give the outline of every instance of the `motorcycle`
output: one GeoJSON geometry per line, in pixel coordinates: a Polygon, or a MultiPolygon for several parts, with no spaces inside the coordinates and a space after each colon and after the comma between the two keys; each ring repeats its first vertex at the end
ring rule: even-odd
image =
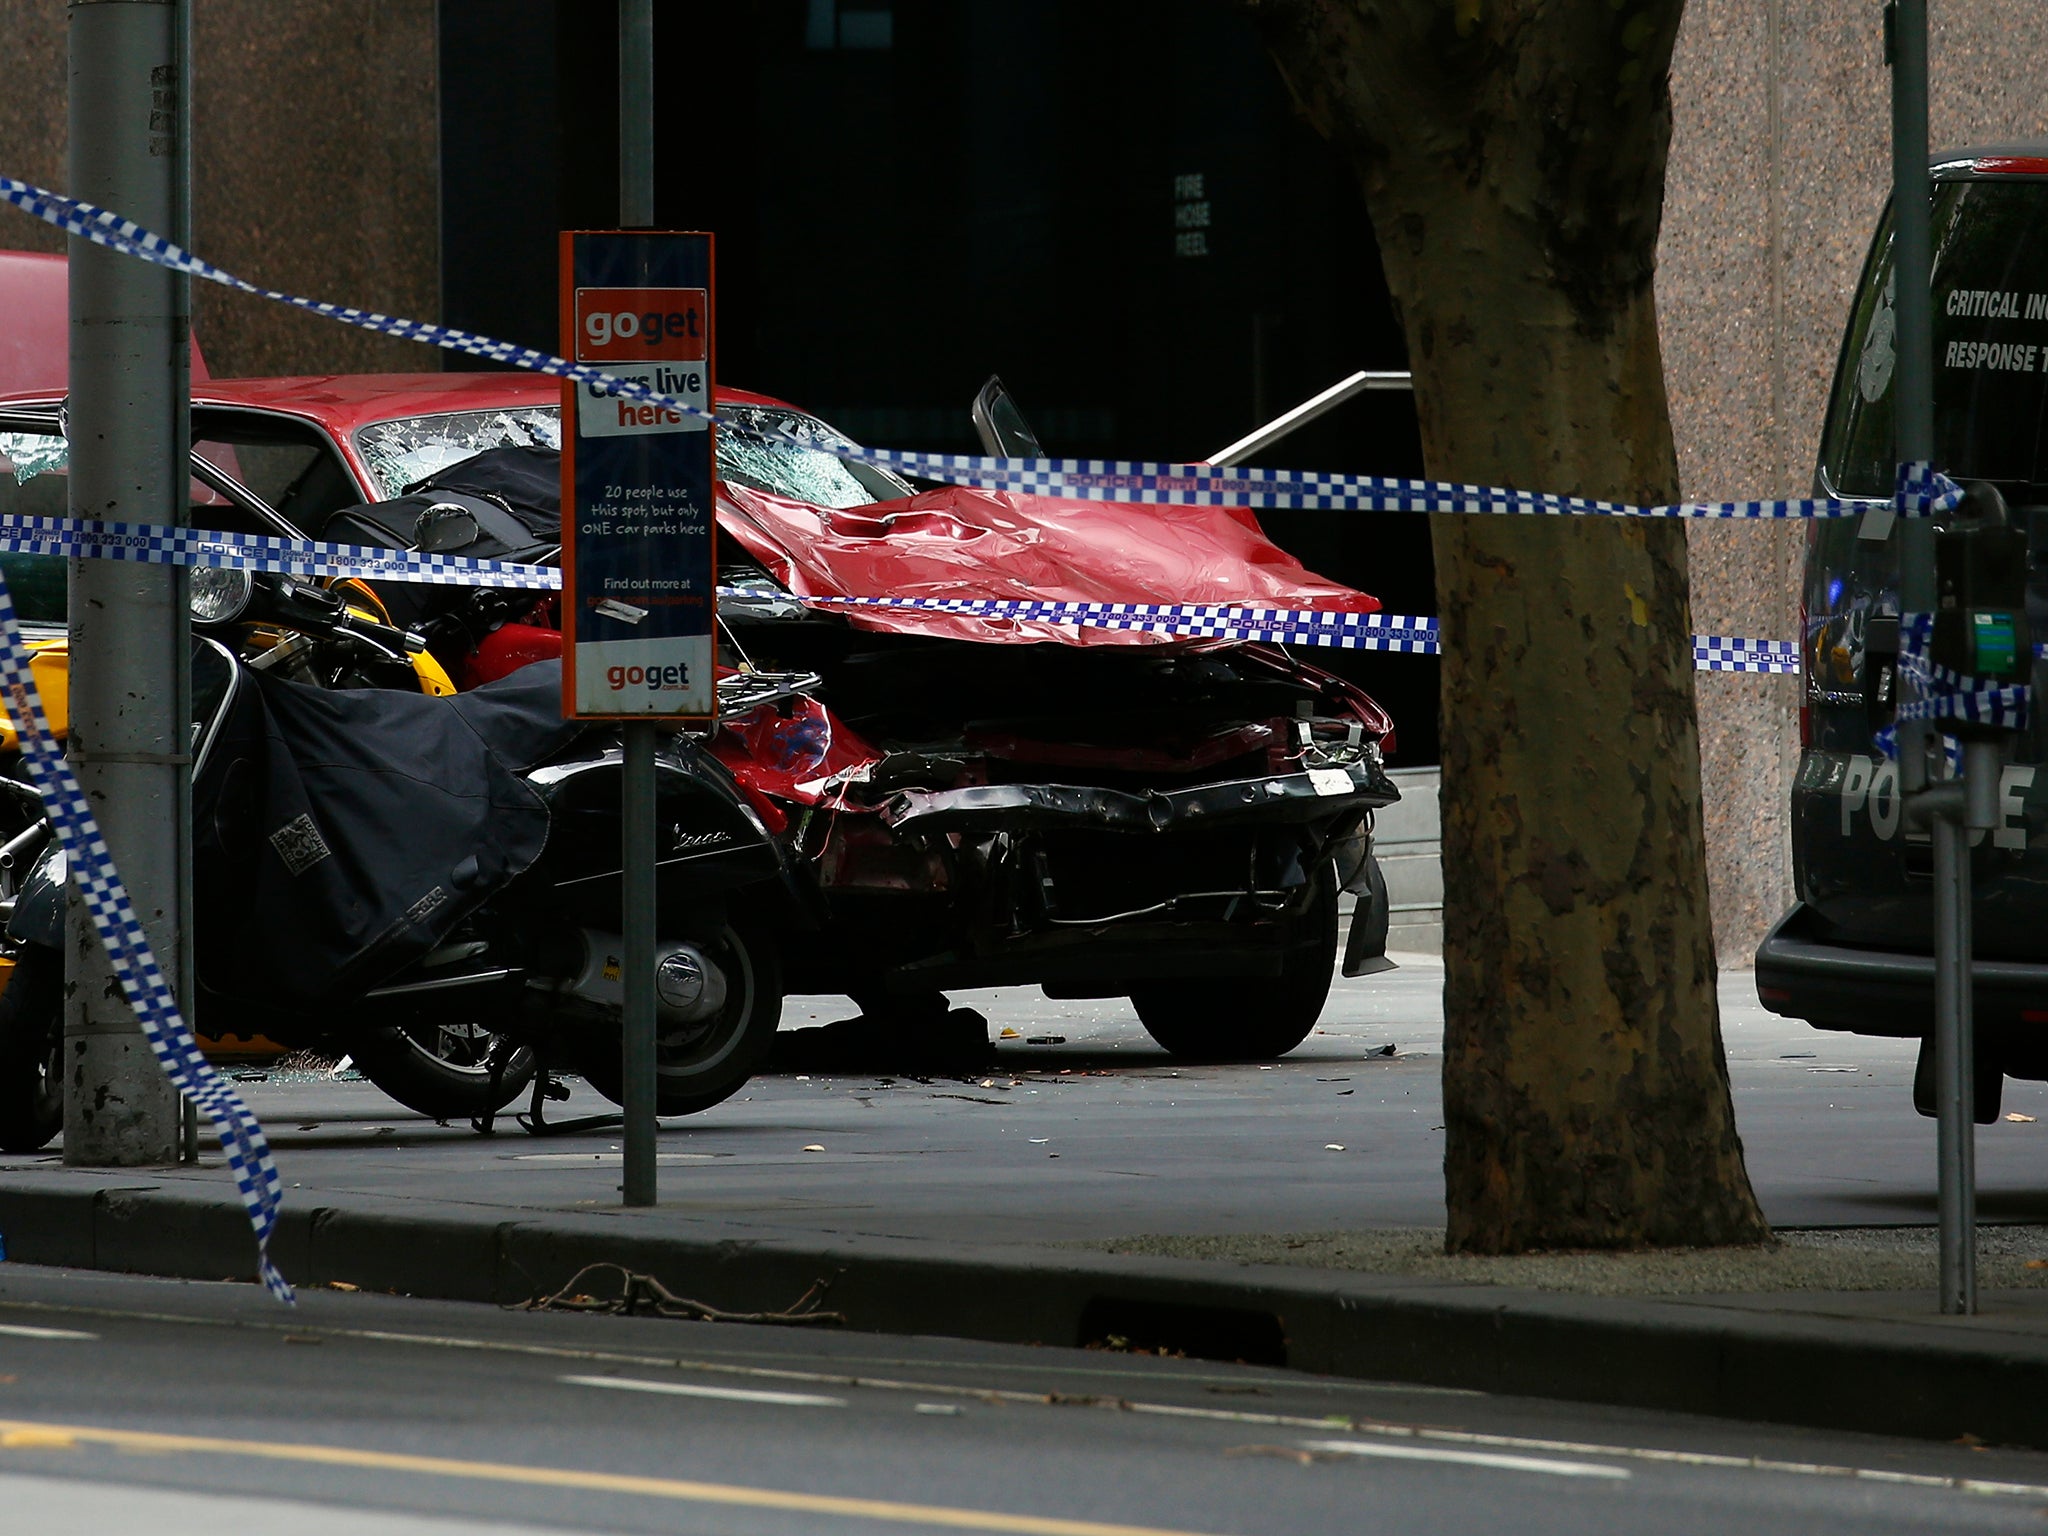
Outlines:
{"type": "MultiPolygon", "coordinates": [[[[212,571],[196,587],[193,665],[195,1024],[207,1034],[250,1034],[352,1057],[366,1076],[399,1102],[438,1119],[487,1119],[534,1085],[536,1111],[555,1071],[576,1071],[615,1103],[622,1099],[621,749],[614,733],[562,721],[558,665],[531,666],[464,693],[347,685],[348,676],[407,676],[426,643],[327,590],[281,577],[212,571]],[[310,667],[314,682],[281,675],[310,667]],[[249,645],[252,628],[276,638],[249,645]]],[[[789,878],[784,853],[727,770],[688,735],[674,735],[657,755],[657,1112],[694,1114],[725,1099],[753,1074],[772,1042],[782,999],[780,956],[766,911],[789,878]]],[[[35,1150],[60,1130],[65,855],[41,815],[0,847],[0,865],[28,871],[4,906],[14,973],[0,999],[0,1150],[35,1150]]],[[[801,686],[752,678],[752,689],[801,686]]],[[[17,801],[27,787],[0,779],[17,801]]]]}

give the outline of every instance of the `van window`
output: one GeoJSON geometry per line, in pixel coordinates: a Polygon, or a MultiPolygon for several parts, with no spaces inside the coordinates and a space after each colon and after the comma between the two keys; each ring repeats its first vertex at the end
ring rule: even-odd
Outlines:
{"type": "MultiPolygon", "coordinates": [[[[1937,184],[1931,238],[1936,467],[1952,477],[2035,484],[2048,482],[2048,458],[2044,458],[2043,407],[2048,401],[2048,181],[2000,178],[1937,184]]],[[[1840,360],[1821,455],[1823,487],[1844,495],[1887,497],[1893,493],[1896,461],[1894,422],[1896,342],[1892,220],[1888,212],[1866,264],[1840,360]]]]}

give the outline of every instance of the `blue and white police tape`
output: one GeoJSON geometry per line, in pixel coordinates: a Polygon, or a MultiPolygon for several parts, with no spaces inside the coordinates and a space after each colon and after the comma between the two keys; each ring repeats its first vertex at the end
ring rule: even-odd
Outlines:
{"type": "Polygon", "coordinates": [[[115,213],[12,178],[0,177],[0,199],[78,237],[175,271],[354,326],[585,384],[600,394],[646,401],[757,439],[873,463],[905,475],[978,488],[1088,500],[1157,505],[1244,506],[1258,509],[1668,517],[1767,521],[1855,516],[1886,504],[1905,515],[1929,515],[1954,507],[1962,492],[1929,464],[1902,466],[1894,501],[1819,498],[1636,507],[1602,500],[1447,483],[1272,469],[1087,459],[1011,459],[866,448],[846,443],[786,436],[722,420],[698,405],[588,365],[452,327],[399,318],[268,289],[226,272],[115,213]]]}
{"type": "MultiPolygon", "coordinates": [[[[542,591],[560,590],[561,573],[554,567],[150,524],[75,522],[63,519],[0,515],[0,552],[246,569],[303,577],[336,577],[542,591]]],[[[1262,608],[1249,604],[1171,605],[1048,600],[822,596],[792,599],[823,608],[891,607],[1154,633],[1183,638],[1230,639],[1432,654],[1438,650],[1435,619],[1326,610],[1262,608]]],[[[1786,643],[1726,637],[1695,637],[1696,660],[1702,669],[1753,672],[1797,671],[1797,649],[1786,643]]],[[[759,599],[756,588],[720,587],[719,596],[759,599]]]]}
{"type": "MultiPolygon", "coordinates": [[[[2028,722],[2031,688],[2026,684],[1998,684],[1929,665],[1929,685],[1940,690],[1924,697],[1902,701],[1895,716],[1898,723],[1919,720],[1943,722],[1960,721],[2011,730],[2024,730],[2028,722]]],[[[1897,759],[1897,723],[1881,728],[1873,738],[1877,750],[1886,758],[1897,759]]]]}
{"type": "Polygon", "coordinates": [[[1255,509],[1630,517],[1771,521],[1859,516],[1875,507],[1888,506],[1908,516],[1925,516],[1950,509],[1960,501],[1961,490],[1926,463],[1902,466],[1894,500],[1815,498],[1638,506],[1589,498],[1437,482],[1274,469],[1076,459],[1023,460],[861,448],[847,453],[907,475],[987,490],[1084,500],[1157,505],[1243,506],[1255,509]]]}
{"type": "Polygon", "coordinates": [[[294,1300],[292,1288],[268,1257],[281,1199],[280,1180],[262,1127],[240,1096],[203,1057],[151,948],[87,800],[44,713],[4,579],[0,577],[0,687],[23,754],[67,858],[70,879],[85,904],[106,951],[111,968],[140,1023],[150,1047],[171,1084],[214,1123],[257,1238],[259,1276],[272,1294],[286,1302],[294,1300]]]}
{"type": "Polygon", "coordinates": [[[1025,621],[1162,634],[1176,637],[1295,642],[1347,648],[1434,653],[1436,646],[1436,621],[1432,618],[1332,610],[1264,608],[1251,604],[1159,604],[1067,600],[954,598],[891,596],[857,597],[815,596],[798,599],[811,607],[848,610],[891,608],[1003,620],[1025,621]]]}
{"type": "Polygon", "coordinates": [[[38,555],[92,557],[135,562],[203,566],[262,571],[295,576],[346,577],[427,584],[559,590],[561,573],[555,568],[431,553],[386,550],[298,539],[149,524],[81,521],[0,514],[0,551],[38,555]]]}
{"type": "MultiPolygon", "coordinates": [[[[1957,721],[2019,731],[2028,724],[2031,690],[2029,684],[2004,684],[1963,674],[1933,662],[1930,655],[1934,618],[1928,614],[1906,614],[1901,619],[1899,669],[1902,695],[1894,721],[1957,721]]],[[[1880,729],[1874,736],[1874,745],[1886,758],[1897,758],[1897,724],[1880,729]]],[[[2035,645],[2036,658],[2048,653],[2048,646],[2035,645]]],[[[1958,756],[1951,743],[1947,751],[1952,761],[1958,756]]]]}
{"type": "MultiPolygon", "coordinates": [[[[1308,644],[1339,648],[1433,655],[1439,653],[1438,622],[1434,617],[1305,609],[1274,609],[1243,605],[1181,605],[1011,599],[882,597],[804,597],[796,601],[828,609],[900,608],[1003,620],[1016,620],[1155,633],[1179,637],[1308,644]]],[[[1795,643],[1724,636],[1695,635],[1695,663],[1698,670],[1798,675],[1801,669],[1799,648],[1795,643]]],[[[759,598],[758,588],[719,588],[720,596],[759,598]]]]}

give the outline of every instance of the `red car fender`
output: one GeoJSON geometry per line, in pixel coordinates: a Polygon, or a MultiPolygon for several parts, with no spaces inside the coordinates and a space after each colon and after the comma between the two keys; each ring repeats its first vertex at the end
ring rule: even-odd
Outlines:
{"type": "Polygon", "coordinates": [[[465,691],[506,676],[531,663],[560,659],[564,641],[559,630],[525,623],[506,623],[484,637],[477,649],[463,662],[458,680],[460,688],[465,691]]]}
{"type": "Polygon", "coordinates": [[[826,782],[835,776],[880,760],[883,754],[848,729],[817,699],[803,697],[761,705],[745,713],[721,720],[710,750],[760,808],[768,800],[805,806],[818,805],[826,796],[826,782]]]}

